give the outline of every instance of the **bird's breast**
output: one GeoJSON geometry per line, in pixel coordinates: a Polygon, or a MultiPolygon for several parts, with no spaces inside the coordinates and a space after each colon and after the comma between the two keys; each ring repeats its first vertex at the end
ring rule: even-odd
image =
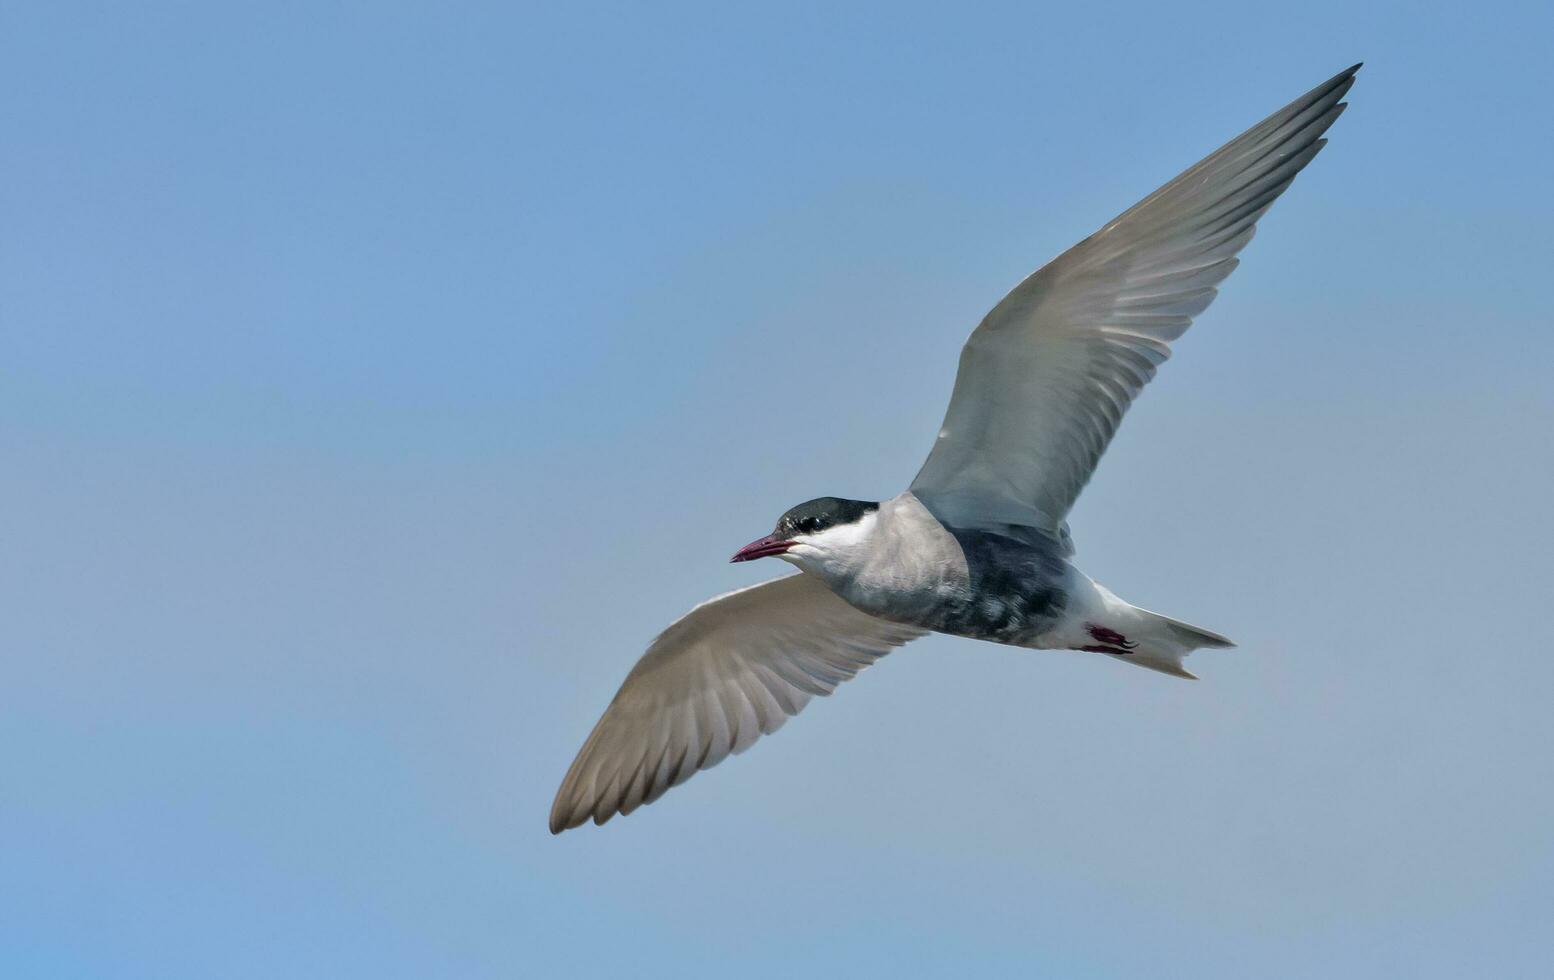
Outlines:
{"type": "Polygon", "coordinates": [[[881,548],[875,558],[856,569],[856,573],[838,592],[854,606],[877,617],[944,633],[1030,647],[1061,620],[1068,598],[1069,566],[1058,547],[1040,538],[1026,539],[991,532],[944,529],[942,536],[918,537],[901,542],[901,547],[881,548]]]}

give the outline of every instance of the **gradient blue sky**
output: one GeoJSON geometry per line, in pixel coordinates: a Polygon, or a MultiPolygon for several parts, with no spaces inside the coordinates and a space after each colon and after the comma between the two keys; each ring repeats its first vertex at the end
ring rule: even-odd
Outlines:
{"type": "Polygon", "coordinates": [[[619,7],[338,4],[5,4],[0,32],[0,972],[9,977],[988,976],[1548,976],[1554,887],[1554,649],[1549,642],[1554,111],[1550,4],[1155,4],[619,7]],[[904,487],[932,440],[964,335],[1009,285],[1194,160],[1333,71],[1367,61],[1332,144],[1269,215],[1237,274],[1133,412],[1072,518],[1083,567],[1126,598],[1230,634],[1241,648],[1196,655],[1194,685],[1077,654],[1035,654],[937,637],[911,646],[769,740],[628,819],[551,838],[544,826],[550,796],[582,738],[647,640],[695,601],[780,571],[725,560],[791,504],[822,493],[880,498],[904,487]]]}

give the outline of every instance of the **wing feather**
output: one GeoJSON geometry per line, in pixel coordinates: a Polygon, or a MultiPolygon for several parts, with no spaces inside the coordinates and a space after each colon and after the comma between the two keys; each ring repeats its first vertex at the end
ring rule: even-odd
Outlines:
{"type": "Polygon", "coordinates": [[[1062,523],[1134,399],[1172,352],[1170,346],[1213,301],[1219,285],[1238,265],[1237,253],[1252,240],[1258,220],[1327,142],[1321,137],[1344,110],[1343,97],[1353,83],[1357,65],[1324,82],[1205,158],[1022,282],[987,315],[963,348],[952,399],[935,445],[910,489],[940,520],[968,527],[1019,524],[1065,533],[1062,523]]]}
{"type": "Polygon", "coordinates": [[[802,573],[724,595],[701,604],[662,633],[635,666],[579,752],[559,788],[549,819],[553,834],[593,819],[598,824],[657,800],[667,790],[753,744],[761,735],[775,732],[815,696],[824,696],[896,647],[922,635],[925,631],[876,619],[849,606],[818,580],[802,573]]]}

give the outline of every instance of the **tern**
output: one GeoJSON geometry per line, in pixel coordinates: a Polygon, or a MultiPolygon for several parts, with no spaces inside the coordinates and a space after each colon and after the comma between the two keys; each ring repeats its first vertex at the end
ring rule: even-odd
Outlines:
{"type": "Polygon", "coordinates": [[[548,827],[553,833],[628,813],[781,727],[788,718],[907,641],[935,632],[1026,648],[1079,650],[1188,679],[1182,660],[1191,650],[1234,645],[1215,632],[1133,606],[1078,570],[1066,518],[1128,408],[1235,267],[1260,218],[1323,147],[1360,64],[1307,92],[1193,166],[1021,282],[988,313],[964,345],[946,417],[925,463],[907,491],[882,503],[822,496],[784,512],[772,532],[737,551],[733,562],[776,556],[800,572],[707,600],[667,628],[636,663],[572,763],[554,800],[548,827]]]}

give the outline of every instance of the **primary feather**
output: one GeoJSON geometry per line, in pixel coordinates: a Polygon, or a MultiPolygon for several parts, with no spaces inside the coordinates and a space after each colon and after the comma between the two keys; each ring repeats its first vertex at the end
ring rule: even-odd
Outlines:
{"type": "Polygon", "coordinates": [[[1326,142],[1321,137],[1346,106],[1340,101],[1352,84],[1358,64],[1323,83],[1222,147],[1023,281],[989,313],[965,344],[948,410],[936,443],[910,489],[940,520],[963,526],[1023,525],[1057,530],[1093,471],[1128,407],[1171,352],[1170,345],[1215,298],[1218,284],[1237,266],[1236,254],[1252,239],[1257,221],[1326,142]]]}
{"type": "Polygon", "coordinates": [[[816,696],[824,696],[894,648],[924,634],[925,630],[889,623],[855,610],[813,576],[798,574],[732,592],[704,602],[664,631],[634,667],[569,769],[555,799],[549,822],[554,834],[592,819],[600,825],[617,813],[627,814],[703,769],[708,769],[778,728],[816,696]]]}

